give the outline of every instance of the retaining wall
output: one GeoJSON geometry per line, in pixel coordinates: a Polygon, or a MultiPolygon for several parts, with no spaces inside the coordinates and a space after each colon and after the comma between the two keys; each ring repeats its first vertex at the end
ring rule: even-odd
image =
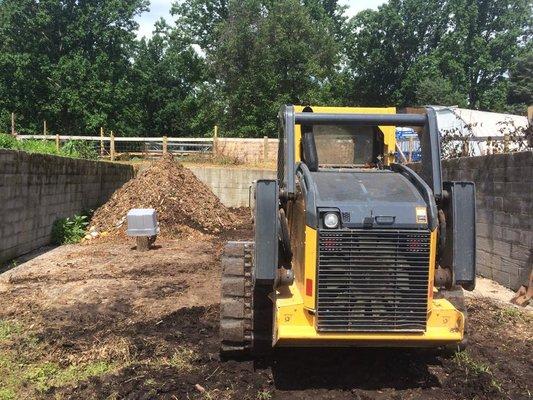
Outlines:
{"type": "Polygon", "coordinates": [[[517,289],[530,271],[533,261],[533,152],[522,152],[453,159],[443,162],[443,176],[445,180],[461,180],[472,181],[476,183],[477,228],[477,263],[478,273],[512,289],[517,289]]]}
{"type": "Polygon", "coordinates": [[[34,154],[0,149],[0,263],[29,252],[50,243],[52,226],[57,219],[73,215],[87,209],[93,209],[104,203],[116,189],[133,177],[134,172],[132,166],[103,162],[82,160],[46,155],[34,154]]]}
{"type": "Polygon", "coordinates": [[[261,169],[227,168],[219,167],[189,166],[188,168],[203,182],[208,185],[221,201],[225,205],[229,207],[243,207],[249,205],[249,187],[252,182],[259,179],[274,179],[276,175],[276,171],[261,169]]]}

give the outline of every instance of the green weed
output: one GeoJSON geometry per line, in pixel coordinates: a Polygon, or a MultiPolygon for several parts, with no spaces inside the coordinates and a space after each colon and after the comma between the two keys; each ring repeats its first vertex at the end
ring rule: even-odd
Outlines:
{"type": "Polygon", "coordinates": [[[24,380],[32,384],[38,392],[46,392],[54,387],[62,387],[82,381],[86,380],[91,377],[104,375],[116,367],[112,364],[102,361],[95,362],[83,365],[72,365],[66,368],[62,369],[58,364],[49,362],[42,363],[29,366],[25,372],[24,376],[24,380]]]}
{"type": "Polygon", "coordinates": [[[5,341],[10,339],[12,335],[16,334],[20,334],[22,330],[22,327],[18,323],[14,321],[0,320],[0,342],[5,341]]]}
{"type": "Polygon", "coordinates": [[[78,158],[95,160],[98,159],[98,153],[91,142],[79,140],[70,140],[61,146],[58,152],[55,142],[56,141],[32,139],[18,140],[11,135],[5,134],[0,134],[0,148],[17,150],[32,153],[59,155],[74,158],[78,158]]]}
{"type": "Polygon", "coordinates": [[[17,149],[17,141],[12,135],[4,134],[0,133],[0,148],[7,149],[17,149]]]}
{"type": "Polygon", "coordinates": [[[93,143],[87,141],[77,140],[70,140],[61,147],[61,154],[69,157],[87,159],[94,160],[98,159],[98,153],[94,147],[93,143]]]}
{"type": "Polygon", "coordinates": [[[70,244],[77,243],[85,236],[88,224],[89,224],[89,216],[86,214],[81,214],[70,217],[59,219],[54,222],[52,229],[52,241],[57,244],[70,244]]]}
{"type": "Polygon", "coordinates": [[[496,321],[500,323],[504,323],[509,322],[513,323],[526,320],[525,314],[518,309],[514,307],[508,307],[503,309],[499,310],[495,316],[496,321]]]}
{"type": "Polygon", "coordinates": [[[192,349],[181,346],[176,351],[173,355],[168,362],[169,365],[179,370],[188,371],[192,370],[194,368],[193,363],[197,358],[196,352],[192,349]]]}
{"type": "Polygon", "coordinates": [[[256,400],[268,400],[272,398],[272,394],[267,390],[260,390],[257,394],[256,398],[258,399],[256,400]]]}
{"type": "Polygon", "coordinates": [[[13,400],[17,399],[16,393],[11,389],[9,388],[0,388],[0,400],[13,400]]]}
{"type": "Polygon", "coordinates": [[[467,351],[462,351],[455,353],[453,361],[460,367],[464,369],[467,377],[470,376],[475,379],[482,377],[484,375],[489,377],[490,383],[493,388],[499,392],[503,391],[502,390],[501,384],[495,379],[488,365],[482,362],[474,360],[467,351]]]}

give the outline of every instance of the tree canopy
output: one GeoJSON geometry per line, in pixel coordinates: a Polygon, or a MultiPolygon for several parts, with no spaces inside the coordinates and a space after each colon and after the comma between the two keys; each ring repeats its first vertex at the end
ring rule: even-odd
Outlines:
{"type": "Polygon", "coordinates": [[[158,21],[150,38],[137,39],[135,18],[149,8],[148,0],[2,0],[0,4],[0,130],[8,131],[11,112],[16,113],[18,132],[37,133],[46,119],[50,133],[95,134],[101,125],[122,135],[202,136],[208,134],[217,123],[224,135],[245,136],[276,135],[276,111],[285,103],[386,106],[455,105],[484,110],[524,113],[532,101],[532,8],[530,0],[390,0],[375,10],[365,10],[350,18],[337,0],[178,0],[172,6],[173,22],[158,21]]]}

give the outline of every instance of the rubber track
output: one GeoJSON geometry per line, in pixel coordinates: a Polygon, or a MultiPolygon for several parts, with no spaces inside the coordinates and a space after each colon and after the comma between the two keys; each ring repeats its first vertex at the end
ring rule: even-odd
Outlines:
{"type": "Polygon", "coordinates": [[[252,258],[254,242],[228,242],[225,246],[221,257],[222,271],[221,305],[220,312],[220,327],[221,349],[222,356],[248,354],[252,348],[253,340],[252,289],[252,258]]]}

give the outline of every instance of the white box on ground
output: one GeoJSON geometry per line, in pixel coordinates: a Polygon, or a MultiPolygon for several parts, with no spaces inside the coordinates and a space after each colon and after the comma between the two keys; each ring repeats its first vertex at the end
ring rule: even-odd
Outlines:
{"type": "Polygon", "coordinates": [[[127,215],[127,225],[128,223],[127,234],[129,236],[156,236],[158,232],[157,215],[155,209],[131,209],[127,215]]]}

